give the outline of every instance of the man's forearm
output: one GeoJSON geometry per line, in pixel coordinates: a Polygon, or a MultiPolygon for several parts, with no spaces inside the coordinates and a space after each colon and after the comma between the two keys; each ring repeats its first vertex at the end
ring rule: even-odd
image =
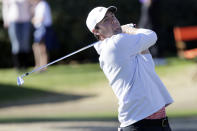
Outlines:
{"type": "MultiPolygon", "coordinates": [[[[153,31],[146,29],[138,29],[133,26],[133,24],[129,24],[121,26],[122,30],[123,33],[132,34],[136,34],[140,33],[148,35],[149,34],[151,33],[149,32],[153,32],[153,31]]],[[[149,54],[150,53],[148,48],[150,47],[147,48],[145,49],[140,53],[143,54],[149,54]]],[[[152,40],[153,38],[153,40],[157,38],[155,37],[151,37],[152,40]]]]}

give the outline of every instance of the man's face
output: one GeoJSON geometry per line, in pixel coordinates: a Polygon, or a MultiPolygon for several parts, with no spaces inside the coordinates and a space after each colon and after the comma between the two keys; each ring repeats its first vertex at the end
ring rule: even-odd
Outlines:
{"type": "Polygon", "coordinates": [[[97,24],[97,27],[99,28],[95,29],[96,34],[97,33],[96,35],[99,35],[101,40],[103,40],[103,39],[111,37],[113,35],[114,35],[118,34],[122,32],[121,27],[119,22],[115,16],[114,13],[113,13],[109,11],[108,11],[102,21],[97,24]]]}

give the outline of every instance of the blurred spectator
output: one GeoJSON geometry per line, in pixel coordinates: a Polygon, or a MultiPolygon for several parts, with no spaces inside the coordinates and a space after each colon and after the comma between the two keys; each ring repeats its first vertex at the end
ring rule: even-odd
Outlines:
{"type": "Polygon", "coordinates": [[[2,8],[4,27],[7,28],[8,28],[8,32],[11,43],[13,58],[14,67],[18,69],[22,69],[27,67],[29,63],[29,57],[31,49],[30,42],[31,22],[31,14],[30,5],[31,7],[29,0],[2,0],[2,8]]]}
{"type": "Polygon", "coordinates": [[[140,20],[138,24],[139,27],[146,28],[151,28],[151,24],[149,16],[149,9],[151,4],[151,0],[138,0],[140,1],[142,5],[141,6],[141,13],[140,20]]]}
{"type": "Polygon", "coordinates": [[[161,22],[161,13],[160,9],[161,7],[160,0],[139,0],[141,3],[142,4],[141,9],[141,16],[138,25],[138,27],[151,29],[155,31],[156,32],[158,36],[158,40],[156,45],[150,48],[151,53],[153,56],[154,57],[160,58],[163,57],[163,47],[161,39],[161,31],[162,27],[161,22]]]}
{"type": "Polygon", "coordinates": [[[44,0],[32,0],[35,6],[34,9],[34,16],[32,20],[33,24],[35,28],[34,35],[34,43],[32,47],[33,49],[35,61],[35,67],[38,67],[47,64],[48,62],[47,45],[49,46],[52,44],[53,40],[51,40],[52,24],[51,14],[51,10],[49,4],[44,0]]]}

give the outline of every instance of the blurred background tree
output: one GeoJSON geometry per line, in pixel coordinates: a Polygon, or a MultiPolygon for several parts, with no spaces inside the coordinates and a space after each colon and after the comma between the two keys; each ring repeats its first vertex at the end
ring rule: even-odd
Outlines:
{"type": "MultiPolygon", "coordinates": [[[[53,26],[60,46],[59,50],[50,51],[50,55],[51,61],[65,55],[78,49],[90,44],[96,40],[92,34],[88,30],[85,23],[88,12],[93,8],[97,6],[105,6],[107,7],[111,5],[117,6],[118,10],[117,15],[118,20],[119,19],[121,24],[132,23],[138,23],[140,14],[140,4],[138,0],[93,0],[48,0],[52,10],[53,20],[53,26]]],[[[164,49],[166,58],[168,56],[176,56],[176,51],[174,42],[173,31],[173,26],[180,26],[197,25],[197,18],[196,20],[197,12],[197,1],[195,0],[179,1],[181,0],[162,0],[162,4],[161,11],[159,16],[162,20],[162,26],[161,24],[163,41],[165,44],[164,49]]],[[[0,67],[12,67],[10,43],[7,32],[3,27],[2,14],[1,12],[0,19],[0,67]]],[[[97,61],[97,55],[95,50],[92,48],[71,57],[64,61],[66,64],[72,60],[76,60],[81,62],[86,61],[97,61]]],[[[31,58],[33,62],[33,58],[31,58]]]]}

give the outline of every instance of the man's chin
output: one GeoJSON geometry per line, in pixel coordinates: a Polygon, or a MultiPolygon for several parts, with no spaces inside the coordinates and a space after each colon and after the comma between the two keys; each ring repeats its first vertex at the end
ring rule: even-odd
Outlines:
{"type": "Polygon", "coordinates": [[[117,34],[122,33],[122,29],[120,28],[116,28],[118,29],[114,30],[114,33],[117,34]]]}

